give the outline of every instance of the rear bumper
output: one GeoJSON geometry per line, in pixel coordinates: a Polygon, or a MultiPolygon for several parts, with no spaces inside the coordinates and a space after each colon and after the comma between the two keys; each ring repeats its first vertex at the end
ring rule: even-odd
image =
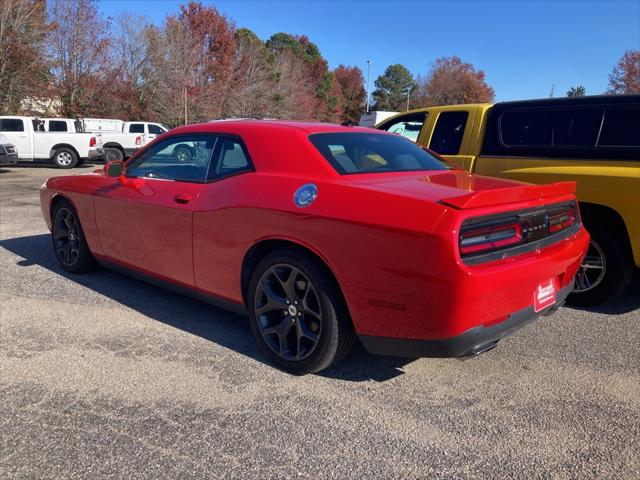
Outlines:
{"type": "Polygon", "coordinates": [[[409,339],[359,335],[359,339],[369,353],[413,358],[424,357],[463,357],[472,356],[493,348],[499,341],[542,315],[549,315],[559,308],[573,288],[574,282],[572,281],[558,292],[555,304],[539,312],[535,312],[532,305],[511,314],[505,321],[486,327],[480,324],[454,337],[442,339],[409,339]]]}
{"type": "Polygon", "coordinates": [[[98,159],[103,157],[104,155],[104,151],[101,147],[96,149],[90,149],[88,152],[88,157],[86,158],[93,159],[98,159]]]}

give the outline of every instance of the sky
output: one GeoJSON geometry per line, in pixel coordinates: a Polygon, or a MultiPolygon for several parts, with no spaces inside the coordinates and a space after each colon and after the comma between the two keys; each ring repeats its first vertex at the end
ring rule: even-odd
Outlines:
{"type": "MultiPolygon", "coordinates": [[[[589,95],[606,92],[609,74],[626,49],[640,49],[640,0],[508,1],[479,1],[299,0],[235,0],[207,1],[203,4],[215,6],[238,26],[251,29],[264,41],[277,32],[307,35],[319,48],[332,69],[340,64],[359,66],[367,76],[367,60],[371,60],[371,90],[376,78],[391,64],[402,63],[415,75],[426,75],[437,57],[455,55],[485,72],[487,82],[495,89],[497,101],[548,97],[553,89],[555,96],[564,96],[570,87],[582,84],[589,95]]],[[[100,0],[99,7],[104,15],[113,17],[124,11],[144,15],[159,26],[167,15],[179,13],[180,0],[100,0]]]]}

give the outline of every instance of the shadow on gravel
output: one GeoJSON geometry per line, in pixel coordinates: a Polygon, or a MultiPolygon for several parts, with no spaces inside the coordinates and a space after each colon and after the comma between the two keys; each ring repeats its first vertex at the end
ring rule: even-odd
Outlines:
{"type": "MultiPolygon", "coordinates": [[[[1,240],[0,246],[23,259],[18,261],[17,265],[25,267],[38,265],[137,311],[148,317],[213,342],[261,362],[267,363],[256,347],[247,319],[241,316],[131,278],[113,271],[105,270],[83,275],[71,275],[60,268],[52,251],[50,235],[44,234],[1,240]]],[[[357,382],[371,380],[381,382],[394,378],[404,373],[402,367],[414,360],[400,358],[369,355],[358,342],[350,354],[338,365],[320,374],[325,377],[357,382]]]]}
{"type": "Polygon", "coordinates": [[[635,273],[630,283],[627,287],[618,297],[611,301],[601,305],[590,307],[582,307],[566,306],[569,308],[596,313],[599,313],[611,315],[620,315],[625,314],[640,308],[640,269],[636,269],[635,273]]]}

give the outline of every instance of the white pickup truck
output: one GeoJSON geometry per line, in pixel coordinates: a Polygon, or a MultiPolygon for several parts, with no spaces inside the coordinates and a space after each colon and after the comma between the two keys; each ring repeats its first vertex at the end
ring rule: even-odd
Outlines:
{"type": "Polygon", "coordinates": [[[99,135],[83,133],[70,132],[45,132],[42,122],[32,117],[10,116],[0,116],[0,131],[17,149],[19,161],[51,160],[59,168],[72,168],[77,165],[81,165],[86,159],[101,158],[104,154],[102,147],[102,140],[99,135]]]}
{"type": "Polygon", "coordinates": [[[103,146],[105,150],[105,161],[122,160],[128,157],[137,151],[137,150],[168,130],[167,128],[158,123],[137,121],[131,122],[126,122],[116,119],[82,118],[84,131],[101,134],[103,138],[103,146]]]}

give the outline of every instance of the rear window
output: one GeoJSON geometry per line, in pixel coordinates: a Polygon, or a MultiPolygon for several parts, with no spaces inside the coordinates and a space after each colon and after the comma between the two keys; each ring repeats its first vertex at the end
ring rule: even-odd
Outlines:
{"type": "Polygon", "coordinates": [[[130,124],[129,129],[129,133],[144,133],[144,124],[130,124]]]}
{"type": "Polygon", "coordinates": [[[67,130],[67,123],[64,121],[54,120],[50,120],[49,123],[49,131],[52,132],[66,132],[67,130]]]}
{"type": "Polygon", "coordinates": [[[395,135],[342,132],[340,133],[323,133],[310,135],[309,139],[317,149],[340,174],[368,173],[431,170],[447,170],[447,166],[425,150],[406,139],[395,135]]]}
{"type": "Polygon", "coordinates": [[[24,131],[24,125],[22,119],[0,119],[0,131],[11,132],[20,132],[24,131]]]}

